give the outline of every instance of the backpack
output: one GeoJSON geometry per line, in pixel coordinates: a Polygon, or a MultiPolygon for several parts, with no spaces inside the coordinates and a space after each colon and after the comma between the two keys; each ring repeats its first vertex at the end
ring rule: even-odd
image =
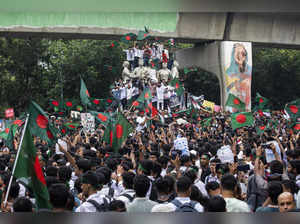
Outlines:
{"type": "Polygon", "coordinates": [[[127,198],[127,200],[128,198],[131,203],[134,199],[136,197],[134,196],[136,195],[132,196],[128,194],[125,193],[119,196],[123,196],[127,198]]]}
{"type": "Polygon", "coordinates": [[[109,205],[106,199],[107,198],[103,198],[103,204],[100,205],[99,203],[94,200],[88,200],[87,202],[91,204],[95,207],[97,212],[107,212],[109,209],[109,205]]]}
{"type": "Polygon", "coordinates": [[[112,183],[111,181],[108,185],[109,189],[108,196],[111,198],[115,197],[114,196],[114,188],[112,187],[112,183]]]}
{"type": "Polygon", "coordinates": [[[197,203],[199,203],[195,201],[191,201],[186,203],[181,203],[179,200],[175,199],[170,203],[175,204],[176,208],[175,212],[198,212],[195,208],[197,203]]]}

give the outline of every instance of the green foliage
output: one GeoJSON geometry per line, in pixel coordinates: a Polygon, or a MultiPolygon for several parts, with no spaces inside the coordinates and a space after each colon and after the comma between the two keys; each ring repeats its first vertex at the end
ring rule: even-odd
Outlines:
{"type": "MultiPolygon", "coordinates": [[[[112,47],[112,41],[98,40],[52,40],[36,38],[23,39],[7,38],[0,38],[0,117],[2,117],[5,109],[9,107],[14,107],[17,114],[24,111],[30,99],[34,100],[40,104],[45,110],[49,109],[49,99],[55,99],[60,101],[61,97],[71,100],[76,106],[80,101],[79,95],[80,89],[80,76],[84,79],[91,96],[100,99],[109,97],[109,87],[113,81],[120,77],[124,55],[122,48],[128,48],[128,45],[123,43],[117,44],[112,47]]],[[[254,48],[253,53],[253,71],[252,92],[253,98],[257,92],[270,99],[273,104],[273,108],[283,108],[285,103],[300,97],[300,51],[294,50],[270,49],[264,49],[254,48]]],[[[181,72],[185,80],[185,87],[193,94],[198,96],[204,94],[206,99],[214,102],[220,105],[220,91],[218,78],[213,75],[204,71],[199,70],[190,72],[185,75],[181,72]]],[[[178,44],[170,51],[191,46],[188,44],[178,44]]]]}
{"type": "Polygon", "coordinates": [[[0,96],[1,100],[0,105],[0,110],[3,114],[4,109],[8,107],[14,107],[17,112],[24,111],[29,100],[33,99],[38,102],[43,108],[47,108],[50,98],[60,100],[63,92],[63,98],[74,99],[76,102],[79,98],[80,84],[80,75],[85,81],[91,95],[100,98],[107,97],[111,83],[120,76],[122,65],[124,55],[120,46],[111,47],[111,41],[83,40],[55,40],[55,41],[43,39],[0,39],[0,96]]]}
{"type": "MultiPolygon", "coordinates": [[[[205,71],[200,70],[198,69],[197,71],[193,71],[188,73],[189,74],[184,75],[185,79],[185,88],[194,95],[197,96],[204,95],[206,100],[212,101],[219,105],[220,105],[220,90],[218,78],[214,75],[205,71]]],[[[183,72],[180,73],[183,74],[183,72]]]]}

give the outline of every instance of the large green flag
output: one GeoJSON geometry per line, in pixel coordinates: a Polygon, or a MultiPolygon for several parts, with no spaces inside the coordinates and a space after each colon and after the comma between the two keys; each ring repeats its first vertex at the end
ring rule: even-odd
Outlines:
{"type": "Polygon", "coordinates": [[[286,103],[285,110],[289,115],[292,119],[296,119],[296,118],[300,117],[300,99],[298,99],[296,100],[291,102],[287,104],[286,103]]]}
{"type": "Polygon", "coordinates": [[[106,113],[94,111],[89,111],[96,119],[99,122],[105,125],[107,125],[109,121],[110,117],[109,113],[106,113]]]}
{"type": "Polygon", "coordinates": [[[144,90],[140,95],[137,100],[138,102],[143,103],[150,101],[152,99],[152,95],[150,89],[148,89],[148,88],[144,90]]]}
{"type": "Polygon", "coordinates": [[[112,146],[115,152],[118,152],[121,147],[121,146],[125,140],[126,140],[130,132],[131,133],[133,131],[133,127],[132,126],[127,120],[122,113],[118,113],[117,115],[116,122],[113,128],[113,137],[112,146]]]}
{"type": "Polygon", "coordinates": [[[5,130],[1,132],[0,133],[0,137],[4,139],[5,141],[7,139],[10,129],[8,126],[6,129],[5,127],[5,130]]]}
{"type": "Polygon", "coordinates": [[[80,96],[82,104],[86,106],[91,107],[92,105],[90,101],[90,95],[82,78],[81,77],[81,81],[80,96]]]}
{"type": "Polygon", "coordinates": [[[174,87],[175,89],[175,93],[176,91],[177,96],[181,96],[184,92],[184,89],[180,81],[176,78],[172,80],[171,79],[170,85],[174,87]]]}
{"type": "Polygon", "coordinates": [[[58,131],[54,126],[49,120],[46,114],[39,105],[32,101],[29,106],[28,110],[30,117],[29,115],[28,127],[32,135],[39,137],[43,140],[47,142],[51,145],[55,143],[56,141],[58,131]]]}
{"type": "Polygon", "coordinates": [[[125,34],[125,35],[121,37],[120,41],[124,43],[129,44],[130,41],[132,41],[136,40],[137,36],[136,34],[132,33],[129,33],[125,34]]]}
{"type": "Polygon", "coordinates": [[[113,134],[114,120],[112,119],[110,119],[107,126],[106,126],[103,138],[103,141],[110,145],[112,148],[113,140],[113,134]]]}
{"type": "Polygon", "coordinates": [[[37,151],[35,147],[33,142],[33,138],[30,132],[29,126],[28,125],[24,131],[24,135],[18,158],[16,162],[16,167],[13,176],[20,180],[30,188],[33,192],[36,200],[36,204],[38,209],[50,209],[51,207],[49,200],[49,196],[43,172],[39,162],[39,158],[37,154],[37,151]]]}
{"type": "Polygon", "coordinates": [[[239,98],[234,95],[230,93],[229,94],[225,105],[231,107],[238,109],[240,111],[246,110],[245,109],[245,103],[240,100],[239,98]]]}
{"type": "Polygon", "coordinates": [[[240,113],[235,113],[231,115],[231,121],[232,129],[234,130],[238,128],[246,126],[250,126],[252,125],[254,120],[251,112],[244,112],[240,113]]]}
{"type": "Polygon", "coordinates": [[[14,150],[14,137],[19,126],[19,125],[14,122],[10,125],[10,126],[8,135],[6,141],[6,146],[12,150],[13,148],[14,150]]]}

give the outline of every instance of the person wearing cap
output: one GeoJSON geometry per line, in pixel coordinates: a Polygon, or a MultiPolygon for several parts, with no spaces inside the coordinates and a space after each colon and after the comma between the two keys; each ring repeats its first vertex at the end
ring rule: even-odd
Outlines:
{"type": "Polygon", "coordinates": [[[97,176],[94,172],[90,171],[88,171],[82,175],[81,180],[82,185],[81,186],[83,195],[86,199],[76,210],[76,212],[96,212],[100,210],[96,207],[102,207],[104,212],[108,207],[108,203],[106,199],[102,196],[97,193],[97,190],[99,186],[99,181],[97,176]]]}

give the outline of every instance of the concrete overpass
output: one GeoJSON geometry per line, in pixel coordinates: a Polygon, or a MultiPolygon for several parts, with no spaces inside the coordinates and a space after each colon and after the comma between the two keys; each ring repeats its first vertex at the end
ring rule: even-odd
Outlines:
{"type": "MultiPolygon", "coordinates": [[[[78,38],[97,39],[118,39],[124,34],[130,32],[138,32],[139,29],[143,29],[143,25],[147,25],[150,29],[150,34],[162,39],[173,38],[181,42],[197,43],[213,41],[242,41],[251,42],[255,45],[269,47],[300,48],[300,13],[205,13],[183,12],[181,13],[115,13],[115,18],[108,18],[106,17],[104,12],[103,17],[95,17],[98,19],[107,18],[97,26],[90,23],[92,25],[75,25],[81,21],[70,22],[67,15],[61,21],[67,25],[54,25],[49,22],[49,26],[45,23],[35,25],[28,22],[39,18],[42,20],[50,19],[46,16],[39,17],[39,15],[24,16],[22,23],[16,19],[15,23],[19,22],[19,24],[9,23],[2,22],[11,18],[5,18],[5,15],[0,16],[0,36],[7,36],[21,37],[34,36],[60,38],[70,38],[74,39],[78,38]],[[134,21],[138,21],[136,25],[130,24],[134,21]],[[124,22],[120,23],[120,18],[124,18],[124,22]],[[126,20],[129,28],[124,28],[126,25],[126,20]],[[112,27],[115,21],[116,27],[112,27]]],[[[109,15],[113,16],[114,12],[109,15]]]]}

